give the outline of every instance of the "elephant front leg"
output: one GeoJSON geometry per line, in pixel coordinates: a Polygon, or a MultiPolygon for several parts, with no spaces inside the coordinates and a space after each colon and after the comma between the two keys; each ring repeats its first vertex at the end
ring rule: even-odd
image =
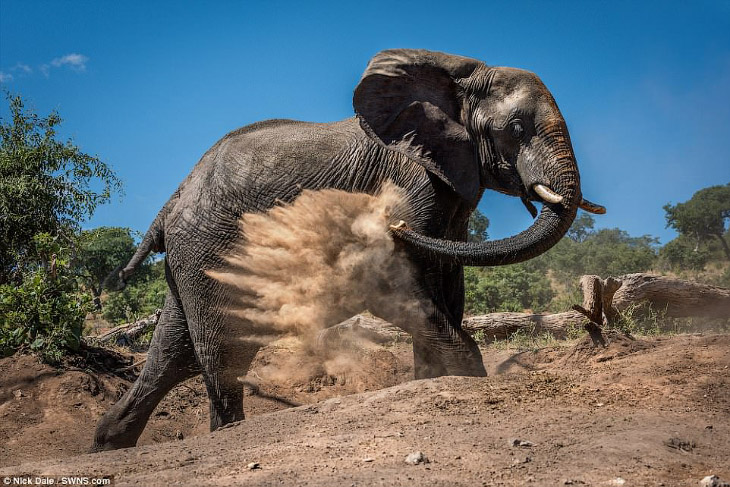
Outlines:
{"type": "Polygon", "coordinates": [[[464,290],[463,269],[460,265],[449,268],[443,268],[438,272],[425,273],[426,294],[432,297],[424,329],[419,327],[413,334],[415,378],[420,379],[447,375],[470,376],[487,376],[478,346],[472,337],[461,328],[464,305],[464,290]]]}
{"type": "Polygon", "coordinates": [[[414,333],[413,338],[414,361],[415,379],[421,379],[448,375],[465,376],[487,376],[486,372],[478,346],[471,336],[458,326],[454,325],[448,314],[434,307],[426,325],[426,330],[421,333],[414,333]]]}
{"type": "Polygon", "coordinates": [[[443,376],[448,374],[439,354],[435,353],[428,340],[414,336],[413,341],[414,371],[414,375],[415,379],[422,379],[443,376]]]}

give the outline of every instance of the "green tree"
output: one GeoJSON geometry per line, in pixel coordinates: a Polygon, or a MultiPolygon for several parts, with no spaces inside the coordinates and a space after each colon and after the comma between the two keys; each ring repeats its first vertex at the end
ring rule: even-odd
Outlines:
{"type": "Polygon", "coordinates": [[[639,237],[632,237],[626,231],[615,228],[613,229],[602,229],[595,233],[591,238],[586,240],[587,246],[585,257],[585,273],[597,274],[604,276],[614,276],[628,273],[645,271],[652,268],[656,259],[656,247],[658,240],[647,235],[639,237]]]}
{"type": "Polygon", "coordinates": [[[537,261],[543,266],[552,270],[554,275],[563,285],[570,286],[583,274],[596,274],[604,277],[644,271],[652,268],[656,260],[656,250],[657,240],[649,236],[632,237],[626,232],[617,228],[603,229],[593,232],[580,243],[570,238],[564,238],[549,251],[533,260],[537,261]]]}
{"type": "Polygon", "coordinates": [[[130,280],[127,285],[122,291],[109,293],[103,304],[102,316],[108,321],[115,324],[134,321],[140,318],[151,314],[157,309],[163,307],[168,288],[165,276],[165,266],[164,260],[159,260],[140,268],[130,280]]]}
{"type": "Polygon", "coordinates": [[[106,279],[114,270],[127,263],[135,252],[136,247],[131,229],[116,227],[100,227],[95,229],[82,231],[77,239],[76,252],[74,260],[74,265],[78,274],[83,280],[85,286],[92,292],[97,310],[101,310],[101,298],[102,288],[106,279]]]}
{"type": "Polygon", "coordinates": [[[482,242],[488,240],[488,234],[487,230],[490,223],[487,217],[481,213],[478,209],[475,209],[469,217],[467,242],[482,242]]]}
{"type": "Polygon", "coordinates": [[[78,281],[69,264],[69,249],[61,245],[58,238],[47,234],[38,234],[33,240],[38,261],[33,269],[27,269],[20,285],[4,284],[0,286],[0,356],[10,355],[22,348],[27,348],[38,353],[45,362],[56,363],[69,351],[78,350],[81,342],[81,334],[86,314],[93,309],[90,296],[79,288],[78,281]]]}
{"type": "Polygon", "coordinates": [[[0,118],[0,243],[0,284],[13,280],[19,282],[26,267],[38,260],[33,239],[36,234],[44,233],[69,239],[81,221],[92,215],[98,205],[108,201],[114,192],[121,192],[121,183],[110,167],[97,157],[86,154],[69,139],[65,142],[58,140],[57,130],[62,120],[55,111],[43,119],[30,109],[26,109],[21,96],[6,94],[9,110],[9,118],[0,118]]]}
{"type": "Polygon", "coordinates": [[[574,241],[579,243],[585,241],[590,235],[594,233],[594,228],[595,220],[589,213],[581,212],[576,218],[567,232],[567,237],[574,241]]]}
{"type": "Polygon", "coordinates": [[[688,270],[700,271],[704,269],[706,264],[711,259],[711,253],[707,247],[700,245],[700,240],[686,235],[679,235],[678,237],[670,241],[661,248],[659,252],[662,268],[668,268],[675,271],[688,270]]]}
{"type": "Polygon", "coordinates": [[[727,259],[730,260],[730,248],[724,237],[730,215],[730,183],[724,185],[708,187],[696,192],[689,201],[675,205],[667,204],[663,207],[666,213],[667,227],[671,227],[684,236],[696,239],[701,242],[706,242],[715,237],[721,245],[727,259]]]}
{"type": "Polygon", "coordinates": [[[465,267],[465,313],[473,315],[501,311],[521,311],[528,309],[539,312],[544,311],[553,297],[554,293],[544,271],[526,262],[508,266],[486,267],[465,267]]]}

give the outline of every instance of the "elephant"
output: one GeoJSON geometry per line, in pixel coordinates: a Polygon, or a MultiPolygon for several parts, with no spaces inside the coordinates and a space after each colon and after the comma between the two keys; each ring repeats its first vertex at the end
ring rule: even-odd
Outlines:
{"type": "Polygon", "coordinates": [[[263,121],[230,132],[207,151],[159,212],[129,263],[118,273],[124,282],[151,252],[165,252],[165,268],[169,291],[143,369],[137,381],[97,424],[92,451],[134,446],[154,408],[169,390],[186,379],[202,374],[209,398],[211,431],[244,418],[242,384],[236,380],[249,368],[257,347],[242,349],[222,332],[230,317],[223,312],[229,300],[222,284],[206,275],[206,270],[221,268],[239,233],[238,223],[242,214],[266,211],[281,202],[292,202],[304,190],[337,189],[355,193],[375,194],[387,181],[403,189],[413,210],[410,220],[391,225],[392,238],[413,263],[419,292],[428,298],[424,322],[410,324],[416,379],[448,375],[487,376],[476,342],[461,327],[464,305],[463,266],[510,265],[539,255],[561,240],[580,208],[599,214],[605,209],[582,198],[579,173],[566,124],[551,93],[534,73],[514,68],[489,66],[476,59],[425,50],[395,49],[380,52],[371,59],[353,95],[354,117],[331,123],[313,123],[282,119],[263,121]],[[517,235],[495,241],[467,242],[468,220],[486,188],[519,197],[535,219],[531,226],[517,235]],[[533,202],[543,204],[539,216],[533,202]]]}

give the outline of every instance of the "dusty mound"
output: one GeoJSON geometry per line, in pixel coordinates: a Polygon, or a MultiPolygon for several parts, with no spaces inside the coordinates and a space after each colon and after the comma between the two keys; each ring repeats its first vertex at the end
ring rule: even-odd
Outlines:
{"type": "MultiPolygon", "coordinates": [[[[695,485],[710,473],[730,480],[730,354],[730,335],[689,335],[645,340],[651,346],[637,349],[618,344],[612,360],[596,361],[593,355],[585,366],[565,365],[565,359],[576,351],[568,347],[551,349],[550,354],[485,350],[489,371],[505,373],[484,378],[449,377],[404,383],[385,389],[329,399],[309,405],[258,415],[214,433],[130,449],[0,469],[0,475],[40,474],[61,475],[115,475],[116,484],[296,485],[526,485],[655,485],[676,486],[695,485]],[[407,454],[422,451],[430,462],[417,465],[405,464],[407,454]],[[246,468],[253,461],[261,468],[246,468]],[[530,360],[512,360],[529,355],[530,360]]],[[[310,382],[292,382],[280,386],[279,394],[299,394],[298,398],[314,397],[330,386],[322,382],[320,391],[310,382]]],[[[34,439],[45,442],[46,432],[34,439]]]]}
{"type": "MultiPolygon", "coordinates": [[[[129,367],[134,358],[105,350],[91,348],[82,355],[70,358],[59,369],[42,363],[34,356],[18,355],[0,360],[0,466],[52,458],[61,458],[85,453],[91,445],[94,426],[103,413],[124,394],[136,377],[135,369],[129,367]]],[[[207,432],[208,417],[206,392],[200,379],[194,379],[183,384],[170,393],[155,411],[139,444],[155,443],[207,432]]]]}
{"type": "Polygon", "coordinates": [[[294,339],[284,339],[270,344],[258,353],[247,376],[240,379],[246,387],[244,407],[247,417],[293,406],[313,403],[334,397],[380,389],[413,379],[413,364],[411,347],[404,344],[360,349],[346,353],[335,353],[329,358],[308,354],[302,348],[304,344],[294,339]]]}
{"type": "MultiPolygon", "coordinates": [[[[30,356],[17,356],[0,360],[0,416],[2,423],[0,430],[0,464],[64,456],[64,452],[80,453],[85,450],[79,447],[83,439],[79,437],[82,430],[78,425],[86,425],[93,421],[124,393],[128,383],[119,377],[86,371],[82,368],[59,370],[39,363],[37,358],[30,356]],[[39,449],[39,442],[44,444],[39,449]]],[[[92,441],[89,434],[87,445],[92,441]]]]}
{"type": "Polygon", "coordinates": [[[648,340],[638,339],[616,330],[609,330],[603,333],[603,337],[607,342],[604,344],[596,344],[589,335],[586,335],[575,344],[566,356],[563,357],[561,362],[565,367],[576,366],[584,367],[588,363],[593,364],[615,359],[616,358],[650,349],[656,346],[656,343],[648,340]]]}
{"type": "MultiPolygon", "coordinates": [[[[54,458],[61,458],[85,453],[92,443],[94,426],[103,413],[130,387],[139,369],[128,366],[141,358],[91,348],[84,356],[72,357],[60,369],[42,364],[32,355],[18,355],[0,360],[0,466],[54,458]]],[[[412,353],[407,345],[361,350],[356,356],[337,354],[330,364],[303,353],[295,340],[285,340],[273,343],[260,351],[247,377],[243,378],[246,396],[244,406],[247,417],[334,397],[388,387],[412,378],[412,353]]],[[[175,440],[209,432],[209,418],[207,394],[202,379],[198,377],[184,382],[170,392],[154,411],[138,444],[143,445],[175,440]]]]}

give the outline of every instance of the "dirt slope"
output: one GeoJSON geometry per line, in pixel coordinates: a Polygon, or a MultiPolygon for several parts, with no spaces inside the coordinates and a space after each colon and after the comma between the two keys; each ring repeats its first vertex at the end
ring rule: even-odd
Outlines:
{"type": "MultiPolygon", "coordinates": [[[[0,469],[0,476],[29,474],[114,476],[116,485],[505,485],[694,485],[711,473],[730,480],[730,335],[693,335],[642,341],[616,340],[608,349],[595,352],[583,341],[574,346],[521,353],[485,349],[485,359],[492,375],[487,378],[445,378],[406,382],[385,389],[329,399],[314,404],[261,414],[214,433],[114,452],[29,463],[0,469]],[[412,466],[403,462],[408,453],[422,451],[431,462],[412,466]],[[260,463],[260,469],[247,469],[250,462],[260,463]],[[514,439],[530,442],[513,447],[514,439]]],[[[328,389],[338,387],[336,376],[314,386],[283,384],[274,393],[286,392],[301,396],[329,394],[328,389]]],[[[407,368],[398,351],[392,360],[372,361],[371,367],[392,368],[382,376],[396,381],[407,368]]],[[[20,430],[13,434],[30,435],[38,446],[46,443],[47,431],[20,430]]],[[[31,460],[27,457],[3,458],[5,465],[31,460]]],[[[0,407],[4,427],[8,402],[24,400],[12,398],[0,407]]],[[[78,424],[78,430],[94,427],[78,424]]]]}
{"type": "MultiPolygon", "coordinates": [[[[85,454],[92,443],[95,424],[101,416],[131,385],[136,376],[132,371],[112,373],[142,359],[144,355],[123,358],[112,354],[104,357],[105,363],[100,363],[97,356],[70,364],[60,370],[40,363],[34,356],[22,355],[0,359],[0,466],[85,454]]],[[[387,387],[412,379],[412,354],[409,346],[404,345],[364,351],[355,363],[342,363],[328,367],[298,352],[301,343],[284,339],[266,347],[258,354],[246,381],[245,411],[248,417],[335,397],[387,387]],[[329,374],[327,368],[335,370],[329,374]]],[[[143,445],[181,439],[210,432],[207,394],[202,379],[198,377],[184,382],[169,393],[155,410],[138,444],[143,445]]]]}

